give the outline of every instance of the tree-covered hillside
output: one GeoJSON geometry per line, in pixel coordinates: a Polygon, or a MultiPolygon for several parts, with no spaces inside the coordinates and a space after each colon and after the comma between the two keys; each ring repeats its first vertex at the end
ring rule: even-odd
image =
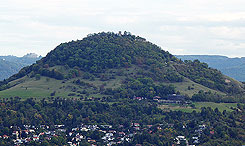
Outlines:
{"type": "Polygon", "coordinates": [[[37,81],[45,77],[60,80],[68,85],[59,85],[58,89],[53,87],[49,87],[44,90],[53,89],[55,93],[58,90],[63,93],[65,89],[72,91],[69,95],[77,95],[82,96],[90,94],[95,94],[125,97],[140,96],[149,98],[150,97],[171,94],[175,93],[180,94],[186,94],[189,96],[199,93],[200,90],[209,91],[216,94],[235,94],[244,92],[243,85],[225,76],[219,71],[215,69],[209,68],[207,64],[196,61],[191,61],[183,62],[154,44],[141,37],[133,35],[127,32],[121,33],[102,32],[97,34],[90,34],[84,39],[61,44],[36,63],[28,67],[23,68],[20,72],[1,83],[0,90],[8,89],[14,87],[22,89],[24,85],[34,87],[41,84],[37,81]],[[37,82],[29,82],[34,78],[37,82]],[[187,87],[191,85],[197,87],[187,87]],[[163,88],[164,93],[161,92],[163,88]]]}
{"type": "Polygon", "coordinates": [[[229,58],[225,56],[209,55],[176,55],[177,58],[184,60],[193,60],[197,59],[208,64],[210,67],[215,68],[219,70],[224,74],[233,78],[239,81],[245,81],[245,59],[244,57],[240,58],[229,58]]]}
{"type": "Polygon", "coordinates": [[[157,46],[149,42],[142,38],[126,33],[123,35],[112,33],[100,33],[91,35],[84,39],[79,41],[73,41],[68,43],[64,43],[60,45],[55,49],[48,54],[41,62],[50,66],[59,65],[68,65],[69,67],[73,67],[77,66],[81,69],[85,71],[93,72],[94,73],[101,72],[105,69],[112,68],[129,67],[133,64],[143,65],[143,64],[163,66],[163,64],[172,60],[177,59],[172,55],[164,51],[157,46]]]}

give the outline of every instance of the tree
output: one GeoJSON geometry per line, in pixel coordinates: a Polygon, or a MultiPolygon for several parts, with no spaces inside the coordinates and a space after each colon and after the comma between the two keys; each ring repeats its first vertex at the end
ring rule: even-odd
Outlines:
{"type": "Polygon", "coordinates": [[[40,80],[41,79],[41,75],[40,74],[36,74],[35,77],[36,80],[40,80]]]}

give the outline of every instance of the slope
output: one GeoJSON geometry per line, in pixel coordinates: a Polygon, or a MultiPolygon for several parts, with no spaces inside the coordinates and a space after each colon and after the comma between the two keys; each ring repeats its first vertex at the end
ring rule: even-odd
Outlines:
{"type": "Polygon", "coordinates": [[[24,97],[45,97],[49,96],[60,97],[73,97],[86,98],[90,97],[109,98],[128,98],[138,96],[149,98],[156,96],[166,96],[169,94],[185,94],[190,97],[202,90],[207,92],[210,91],[214,95],[223,96],[227,94],[231,94],[242,93],[244,90],[242,85],[238,82],[234,81],[223,75],[217,70],[210,68],[206,64],[199,62],[183,62],[164,50],[140,37],[132,35],[126,31],[124,34],[118,33],[103,33],[92,34],[82,40],[68,42],[59,45],[46,56],[33,65],[24,68],[17,74],[11,77],[4,82],[1,82],[1,89],[0,96],[3,97],[19,96],[24,97]]]}
{"type": "Polygon", "coordinates": [[[176,57],[181,59],[184,60],[193,60],[197,59],[208,64],[209,66],[213,68],[217,68],[219,70],[224,74],[233,78],[239,81],[245,81],[245,59],[244,57],[240,58],[229,58],[225,56],[209,55],[176,55],[176,57]]]}

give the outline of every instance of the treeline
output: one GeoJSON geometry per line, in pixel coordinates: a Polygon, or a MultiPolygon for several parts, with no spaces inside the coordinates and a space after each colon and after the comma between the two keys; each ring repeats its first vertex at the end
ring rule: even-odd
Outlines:
{"type": "Polygon", "coordinates": [[[204,102],[202,101],[211,102],[218,102],[235,103],[245,103],[245,100],[244,96],[245,95],[239,94],[236,96],[226,96],[215,93],[213,93],[210,91],[206,92],[202,90],[200,90],[200,91],[192,96],[191,100],[195,102],[204,102]]]}
{"type": "Polygon", "coordinates": [[[116,98],[131,98],[136,96],[138,97],[142,97],[146,98],[151,99],[155,96],[165,97],[167,95],[176,93],[175,87],[172,85],[162,85],[164,84],[159,85],[155,85],[153,79],[151,78],[139,78],[135,79],[131,78],[127,78],[123,83],[123,85],[119,88],[113,89],[109,88],[105,89],[104,93],[108,95],[112,95],[116,98]]]}

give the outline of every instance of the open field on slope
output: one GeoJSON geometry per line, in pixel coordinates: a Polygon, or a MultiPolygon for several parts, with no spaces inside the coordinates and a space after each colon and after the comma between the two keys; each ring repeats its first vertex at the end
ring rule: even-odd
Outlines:
{"type": "MultiPolygon", "coordinates": [[[[58,90],[62,82],[54,79],[43,77],[39,80],[38,81],[33,78],[32,78],[25,77],[20,79],[17,81],[23,82],[9,89],[2,91],[0,91],[0,97],[13,97],[18,96],[23,98],[30,97],[45,97],[50,96],[50,94],[54,91],[58,90]]],[[[10,84],[14,84],[17,82],[13,82],[10,84]]]]}
{"type": "Polygon", "coordinates": [[[196,83],[190,80],[191,79],[184,78],[184,82],[170,83],[162,83],[166,85],[167,85],[171,84],[175,86],[177,91],[181,91],[179,92],[183,95],[188,95],[190,97],[194,94],[198,93],[201,89],[202,90],[207,92],[210,91],[214,93],[220,94],[221,95],[225,95],[225,93],[211,89],[204,86],[196,83]],[[189,91],[188,87],[188,85],[191,89],[189,91]]]}

